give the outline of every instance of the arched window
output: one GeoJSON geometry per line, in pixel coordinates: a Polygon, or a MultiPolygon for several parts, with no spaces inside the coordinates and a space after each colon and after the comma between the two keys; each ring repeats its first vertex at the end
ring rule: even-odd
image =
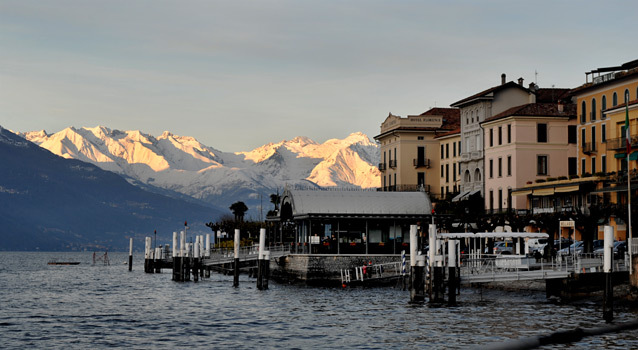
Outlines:
{"type": "Polygon", "coordinates": [[[468,183],[471,182],[471,176],[469,170],[466,170],[464,176],[464,182],[468,183]]]}
{"type": "Polygon", "coordinates": [[[618,105],[618,99],[617,94],[618,93],[614,92],[612,98],[612,107],[614,107],[618,105]]]}
{"type": "Polygon", "coordinates": [[[630,100],[630,96],[629,91],[630,90],[626,89],[624,95],[624,103],[626,103],[630,100]]]}
{"type": "Polygon", "coordinates": [[[596,120],[596,99],[594,98],[591,103],[591,120],[594,121],[596,120]]]}
{"type": "Polygon", "coordinates": [[[605,94],[604,96],[603,94],[602,99],[601,114],[601,118],[605,119],[604,118],[604,112],[607,108],[607,102],[605,94]]]}
{"type": "Polygon", "coordinates": [[[481,180],[481,175],[479,170],[478,168],[476,169],[475,170],[474,178],[476,182],[482,181],[481,180]]]}
{"type": "Polygon", "coordinates": [[[586,103],[584,100],[581,105],[581,123],[585,123],[586,121],[586,103]]]}

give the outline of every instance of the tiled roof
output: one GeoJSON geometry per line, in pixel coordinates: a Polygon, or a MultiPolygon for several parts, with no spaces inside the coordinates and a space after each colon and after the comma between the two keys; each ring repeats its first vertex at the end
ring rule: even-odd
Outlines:
{"type": "Polygon", "coordinates": [[[419,115],[423,116],[434,115],[443,117],[443,121],[442,125],[440,129],[445,129],[447,130],[454,129],[460,126],[460,110],[457,108],[447,108],[435,107],[419,115]]]}
{"type": "Polygon", "coordinates": [[[536,97],[536,103],[552,103],[556,102],[560,100],[567,102],[569,101],[571,89],[567,88],[542,88],[535,91],[536,97]]]}
{"type": "Polygon", "coordinates": [[[454,130],[437,135],[435,138],[439,138],[448,136],[458,134],[460,134],[461,130],[461,128],[459,127],[455,129],[454,130]]]}
{"type": "Polygon", "coordinates": [[[548,117],[555,117],[559,116],[566,117],[576,117],[576,105],[572,104],[567,104],[563,105],[563,111],[558,111],[558,103],[534,103],[530,104],[527,104],[511,108],[503,112],[489,118],[485,119],[482,123],[496,120],[512,116],[525,116],[548,117]]]}
{"type": "Polygon", "coordinates": [[[466,102],[482,97],[501,90],[507,88],[514,87],[522,89],[528,92],[530,91],[528,89],[512,81],[508,82],[508,83],[496,86],[483,91],[469,97],[462,99],[450,105],[455,106],[461,105],[466,102]]]}

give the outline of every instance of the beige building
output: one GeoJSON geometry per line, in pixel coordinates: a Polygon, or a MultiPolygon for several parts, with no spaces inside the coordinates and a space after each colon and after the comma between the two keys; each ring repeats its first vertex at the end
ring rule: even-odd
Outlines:
{"type": "Polygon", "coordinates": [[[439,192],[443,199],[448,198],[448,196],[457,194],[460,190],[460,149],[461,145],[460,128],[454,130],[440,135],[436,137],[440,145],[440,179],[439,192]]]}
{"type": "Polygon", "coordinates": [[[381,133],[373,138],[380,144],[381,152],[381,161],[378,166],[382,174],[381,179],[381,191],[414,191],[422,188],[433,197],[440,197],[441,177],[440,171],[441,161],[441,148],[437,136],[454,130],[458,127],[459,115],[458,109],[450,108],[433,108],[420,115],[408,116],[404,118],[390,114],[381,125],[381,133]]]}

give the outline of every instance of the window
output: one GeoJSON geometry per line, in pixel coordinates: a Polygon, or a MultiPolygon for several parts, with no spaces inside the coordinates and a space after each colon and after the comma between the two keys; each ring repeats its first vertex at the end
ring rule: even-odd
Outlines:
{"type": "Polygon", "coordinates": [[[586,121],[586,103],[584,100],[581,104],[581,114],[580,119],[581,123],[585,123],[586,121]]]}
{"type": "Polygon", "coordinates": [[[445,165],[446,177],[446,183],[449,182],[449,164],[447,164],[445,165]]]}
{"type": "Polygon", "coordinates": [[[602,124],[601,127],[601,142],[606,142],[606,124],[602,124]]]}
{"type": "Polygon", "coordinates": [[[466,153],[469,153],[470,151],[470,142],[469,138],[470,137],[466,138],[466,153]]]}
{"type": "Polygon", "coordinates": [[[581,176],[585,174],[586,170],[586,160],[587,159],[583,158],[581,160],[581,176]]]}
{"type": "Polygon", "coordinates": [[[444,166],[442,163],[440,166],[441,170],[440,168],[441,178],[445,177],[444,176],[444,166]]]}
{"type": "Polygon", "coordinates": [[[596,146],[596,130],[595,126],[592,126],[591,133],[591,144],[592,150],[595,150],[596,146]]]}
{"type": "Polygon", "coordinates": [[[592,99],[591,105],[591,109],[592,109],[590,113],[591,113],[591,121],[595,121],[596,119],[596,99],[592,99]]]}
{"type": "Polygon", "coordinates": [[[446,151],[445,149],[446,153],[446,159],[449,158],[449,143],[445,145],[446,151]]]}
{"type": "Polygon", "coordinates": [[[547,161],[547,155],[537,155],[537,175],[546,175],[548,174],[547,161]]]}
{"type": "Polygon", "coordinates": [[[476,148],[478,151],[482,150],[482,144],[481,140],[480,135],[476,135],[475,139],[476,143],[476,148]]]}
{"type": "Polygon", "coordinates": [[[617,94],[615,91],[612,96],[612,107],[614,107],[618,105],[618,99],[617,94]]]}
{"type": "Polygon", "coordinates": [[[498,145],[501,145],[502,143],[502,128],[500,125],[498,128],[498,145]]]}
{"type": "Polygon", "coordinates": [[[417,175],[417,184],[420,186],[425,184],[425,173],[423,172],[418,172],[417,175]]]}
{"type": "Polygon", "coordinates": [[[489,162],[489,177],[492,178],[493,178],[493,159],[490,159],[489,162]]]}
{"type": "Polygon", "coordinates": [[[489,146],[492,147],[493,145],[493,128],[490,128],[489,133],[489,146]]]}
{"type": "Polygon", "coordinates": [[[511,124],[508,124],[507,127],[507,142],[510,143],[511,143],[511,124]]]}
{"type": "Polygon", "coordinates": [[[499,212],[502,212],[502,189],[499,189],[498,192],[498,204],[499,212]]]}
{"type": "Polygon", "coordinates": [[[461,154],[461,141],[458,141],[458,153],[460,157],[461,154]]]}
{"type": "Polygon", "coordinates": [[[477,168],[476,168],[474,173],[474,177],[475,181],[479,182],[482,181],[481,176],[480,170],[477,168]]]}
{"type": "Polygon", "coordinates": [[[591,160],[591,173],[594,174],[596,173],[596,157],[592,157],[591,160]]]}
{"type": "Polygon", "coordinates": [[[606,97],[604,94],[602,97],[601,115],[601,119],[605,119],[604,111],[607,109],[607,102],[606,97]]]}
{"type": "Polygon", "coordinates": [[[547,124],[542,123],[538,123],[540,124],[537,124],[537,142],[542,143],[546,143],[547,141],[547,124]]]}
{"type": "Polygon", "coordinates": [[[455,146],[457,146],[456,142],[453,142],[453,157],[456,157],[456,153],[457,147],[455,146]]]}
{"type": "Polygon", "coordinates": [[[606,159],[606,155],[601,155],[601,172],[605,173],[607,172],[606,159]]]}
{"type": "Polygon", "coordinates": [[[441,195],[445,194],[444,193],[444,188],[445,187],[441,186],[441,195]]]}
{"type": "Polygon", "coordinates": [[[512,174],[512,158],[511,156],[507,156],[507,176],[511,176],[512,174]]]}
{"type": "Polygon", "coordinates": [[[569,157],[568,160],[568,175],[576,175],[577,173],[577,158],[575,157],[569,157]]]}
{"type": "Polygon", "coordinates": [[[584,127],[582,130],[581,128],[581,147],[585,147],[586,139],[586,131],[584,127]]]}
{"type": "Polygon", "coordinates": [[[440,147],[440,155],[441,159],[444,159],[444,147],[443,143],[440,147]]]}
{"type": "Polygon", "coordinates": [[[420,140],[424,140],[424,137],[422,136],[418,136],[417,139],[420,140]]]}
{"type": "Polygon", "coordinates": [[[571,144],[576,144],[577,142],[577,126],[575,125],[568,125],[568,143],[571,144]]]}
{"type": "Polygon", "coordinates": [[[500,156],[498,159],[498,177],[502,177],[502,159],[500,156]]]}
{"type": "Polygon", "coordinates": [[[453,178],[453,182],[456,182],[457,178],[457,170],[456,163],[453,163],[453,172],[452,170],[453,178]]]}
{"type": "Polygon", "coordinates": [[[494,199],[493,190],[490,190],[489,193],[489,208],[492,213],[493,211],[493,203],[494,199]]]}

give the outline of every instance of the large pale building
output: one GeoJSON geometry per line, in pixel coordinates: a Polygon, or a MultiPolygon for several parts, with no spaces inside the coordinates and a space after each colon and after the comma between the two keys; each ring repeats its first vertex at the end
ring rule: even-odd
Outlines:
{"type": "MultiPolygon", "coordinates": [[[[537,102],[511,108],[482,122],[481,126],[485,134],[485,208],[488,213],[503,213],[512,209],[517,210],[528,209],[526,194],[533,200],[554,201],[554,187],[536,191],[535,195],[527,190],[511,192],[530,183],[543,183],[560,179],[567,180],[569,175],[576,173],[577,148],[576,143],[576,107],[569,96],[569,89],[539,89],[535,91],[537,102]]],[[[557,191],[578,192],[578,186],[565,186],[557,191]]]]}
{"type": "Polygon", "coordinates": [[[461,151],[460,168],[461,174],[461,194],[453,200],[458,200],[479,192],[484,196],[484,132],[480,125],[486,119],[503,112],[513,107],[535,102],[535,96],[533,91],[524,87],[522,77],[516,82],[506,82],[506,76],[502,73],[501,84],[453,103],[451,107],[459,108],[461,129],[461,151]]]}
{"type": "Polygon", "coordinates": [[[433,108],[422,114],[403,117],[390,114],[381,125],[381,133],[373,138],[380,144],[381,151],[381,160],[378,167],[381,172],[381,191],[414,191],[422,189],[429,193],[431,197],[440,197],[440,181],[441,175],[439,171],[441,163],[440,143],[435,137],[458,128],[459,116],[458,108],[433,108]]]}

